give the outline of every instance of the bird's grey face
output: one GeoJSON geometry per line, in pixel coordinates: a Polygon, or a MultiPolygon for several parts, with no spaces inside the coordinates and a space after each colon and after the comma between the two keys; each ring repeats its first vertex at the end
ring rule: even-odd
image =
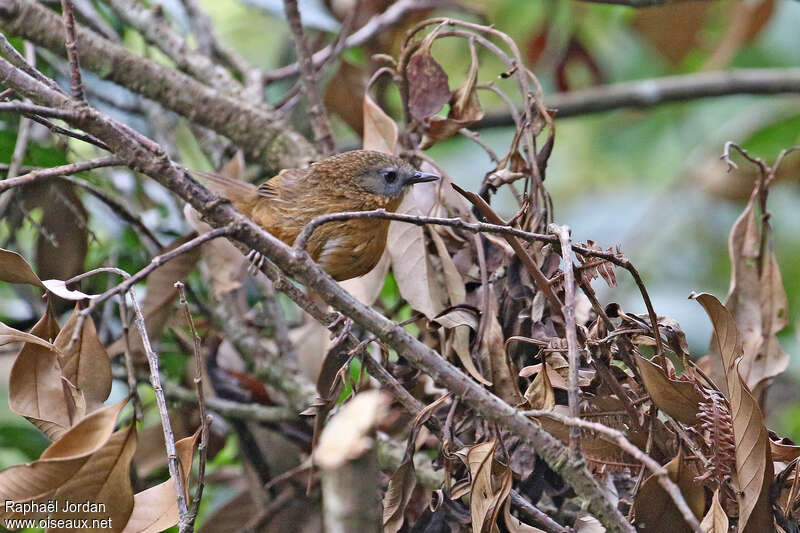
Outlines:
{"type": "Polygon", "coordinates": [[[418,171],[404,161],[399,164],[389,164],[382,166],[378,166],[369,170],[362,176],[361,183],[362,187],[368,192],[374,194],[391,198],[396,198],[401,196],[413,185],[417,183],[428,182],[438,180],[439,176],[418,171]]]}

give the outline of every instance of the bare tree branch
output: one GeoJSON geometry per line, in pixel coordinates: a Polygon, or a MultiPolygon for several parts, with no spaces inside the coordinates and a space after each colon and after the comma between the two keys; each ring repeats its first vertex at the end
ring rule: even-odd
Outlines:
{"type": "Polygon", "coordinates": [[[120,159],[114,156],[85,161],[49,168],[37,169],[20,176],[7,179],[0,181],[0,193],[17,186],[26,185],[30,183],[56,177],[64,176],[97,168],[121,165],[120,159]]]}
{"type": "MultiPolygon", "coordinates": [[[[626,108],[649,108],[666,103],[714,97],[746,94],[755,95],[800,94],[800,68],[765,68],[761,69],[742,69],[681,75],[610,84],[567,92],[545,95],[544,102],[548,108],[557,110],[556,119],[565,118],[626,108]]],[[[515,125],[510,114],[503,112],[489,112],[481,121],[469,127],[473,129],[515,125]]]]}
{"type": "MultiPolygon", "coordinates": [[[[274,169],[299,167],[316,158],[315,149],[304,137],[295,131],[275,112],[251,105],[221,93],[176,70],[137,55],[79,25],[76,29],[77,49],[84,67],[144,96],[155,100],[174,111],[233,140],[249,154],[274,169]]],[[[0,26],[7,34],[21,36],[58,54],[64,55],[64,30],[59,15],[33,0],[0,0],[0,26]]]]}

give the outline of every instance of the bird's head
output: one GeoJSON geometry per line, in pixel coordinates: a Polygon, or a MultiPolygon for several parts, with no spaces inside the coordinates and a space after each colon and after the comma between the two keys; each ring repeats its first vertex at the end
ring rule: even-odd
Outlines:
{"type": "Polygon", "coordinates": [[[398,199],[416,183],[428,182],[438,180],[439,176],[419,171],[406,161],[398,157],[381,152],[366,150],[355,150],[330,157],[314,165],[319,170],[323,170],[334,173],[341,177],[347,176],[347,185],[355,187],[365,193],[379,196],[389,199],[398,199]]]}

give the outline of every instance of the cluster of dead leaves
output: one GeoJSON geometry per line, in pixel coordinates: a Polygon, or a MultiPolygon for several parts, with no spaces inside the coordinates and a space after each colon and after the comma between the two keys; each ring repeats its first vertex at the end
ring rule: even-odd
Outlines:
{"type": "MultiPolygon", "coordinates": [[[[131,462],[137,448],[136,424],[131,422],[117,429],[119,415],[127,403],[127,399],[105,406],[111,389],[112,374],[109,355],[98,337],[92,318],[87,315],[79,332],[81,307],[77,306],[62,328],[55,319],[52,303],[54,298],[84,301],[93,296],[68,289],[61,280],[40,280],[22,257],[12,251],[0,250],[0,280],[11,283],[23,283],[46,289],[46,312],[28,334],[0,323],[0,344],[22,343],[9,377],[9,405],[14,412],[26,418],[54,442],[32,463],[12,467],[0,472],[0,499],[22,504],[55,502],[55,511],[22,514],[7,506],[0,513],[1,519],[54,519],[100,521],[110,519],[108,530],[140,533],[161,531],[177,523],[178,515],[175,488],[172,479],[137,493],[133,493],[130,476],[131,462]],[[64,505],[68,502],[96,504],[100,511],[66,511],[64,505]]],[[[186,486],[197,434],[177,442],[179,456],[184,468],[186,486]]]]}

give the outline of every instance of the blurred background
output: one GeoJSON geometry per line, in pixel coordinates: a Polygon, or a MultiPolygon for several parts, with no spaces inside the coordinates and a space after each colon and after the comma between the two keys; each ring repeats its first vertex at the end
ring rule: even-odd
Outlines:
{"type": "MultiPolygon", "coordinates": [[[[739,170],[728,173],[720,158],[725,141],[733,141],[770,163],[782,149],[800,144],[800,95],[715,97],[636,110],[626,109],[556,120],[556,140],[545,183],[553,198],[556,222],[571,226],[575,241],[593,240],[603,247],[620,245],[625,255],[639,268],[658,314],[674,317],[684,329],[694,357],[706,353],[711,327],[700,306],[687,298],[691,291],[708,291],[725,300],[730,274],[727,241],[730,228],[743,209],[752,188],[756,170],[738,157],[739,170]]],[[[491,24],[512,36],[547,95],[632,80],[727,69],[800,66],[800,2],[789,0],[687,2],[639,9],[586,2],[533,0],[444,1],[446,6],[414,13],[401,28],[384,32],[365,45],[350,50],[321,70],[326,102],[333,117],[337,144],[341,149],[358,147],[363,72],[371,69],[371,54],[397,51],[405,30],[415,21],[436,14],[491,24]]],[[[113,262],[133,272],[150,259],[138,236],[93,196],[83,195],[86,225],[68,232],[36,205],[19,215],[8,216],[9,199],[0,195],[0,245],[17,249],[34,262],[41,278],[67,278],[66,268],[87,269],[113,262]],[[47,263],[47,247],[54,243],[86,248],[85,263],[75,266],[47,263]],[[49,229],[53,239],[41,238],[39,228],[49,229]]],[[[767,413],[776,432],[800,440],[800,343],[800,156],[788,157],[769,198],[777,254],[789,302],[789,325],[778,337],[791,359],[788,369],[769,392],[767,413]]],[[[198,5],[209,15],[220,40],[252,64],[268,71],[295,61],[281,0],[202,0],[198,5]]],[[[84,78],[91,102],[163,144],[188,167],[207,170],[219,166],[230,154],[208,152],[202,134],[178,117],[120,87],[88,74],[84,78]]],[[[129,170],[101,170],[83,177],[127,199],[163,243],[188,230],[179,205],[163,188],[149,180],[137,180],[129,170]]],[[[301,0],[301,13],[313,45],[331,43],[344,25],[357,27],[391,3],[381,0],[301,0]],[[358,2],[358,10],[352,22],[347,15],[358,2]]],[[[475,190],[493,165],[486,153],[466,138],[455,137],[427,151],[460,186],[475,190]]],[[[33,124],[24,166],[52,166],[88,157],[85,144],[54,139],[45,128],[33,124]]],[[[0,320],[23,330],[40,316],[30,287],[0,285],[0,320]]],[[[169,63],[103,1],[84,1],[82,9],[92,10],[106,26],[104,31],[141,54],[169,63]]],[[[504,154],[515,133],[502,102],[487,92],[480,95],[491,127],[473,126],[487,145],[504,154]]],[[[0,403],[0,468],[18,462],[29,454],[5,447],[25,430],[36,447],[36,432],[0,403]]],[[[436,43],[432,53],[450,75],[450,88],[459,86],[471,63],[463,40],[436,43]]],[[[601,302],[618,301],[626,311],[645,313],[637,290],[625,272],[618,272],[619,287],[608,289],[601,279],[594,284],[601,302]]],[[[294,110],[291,118],[310,136],[304,106],[292,101],[293,79],[268,84],[268,101],[294,110]]],[[[19,129],[19,117],[4,115],[0,117],[0,163],[10,163],[19,129]]],[[[190,30],[184,1],[162,0],[162,15],[181,33],[190,30]]],[[[45,51],[37,51],[38,64],[66,87],[66,63],[45,51]]],[[[505,68],[487,55],[482,59],[479,83],[510,83],[497,77],[505,68]]],[[[383,105],[399,117],[398,97],[390,87],[379,94],[383,105]]],[[[517,209],[512,197],[498,195],[499,212],[509,216],[517,209]]],[[[13,352],[3,352],[0,362],[7,370],[13,360],[13,352]]]]}

